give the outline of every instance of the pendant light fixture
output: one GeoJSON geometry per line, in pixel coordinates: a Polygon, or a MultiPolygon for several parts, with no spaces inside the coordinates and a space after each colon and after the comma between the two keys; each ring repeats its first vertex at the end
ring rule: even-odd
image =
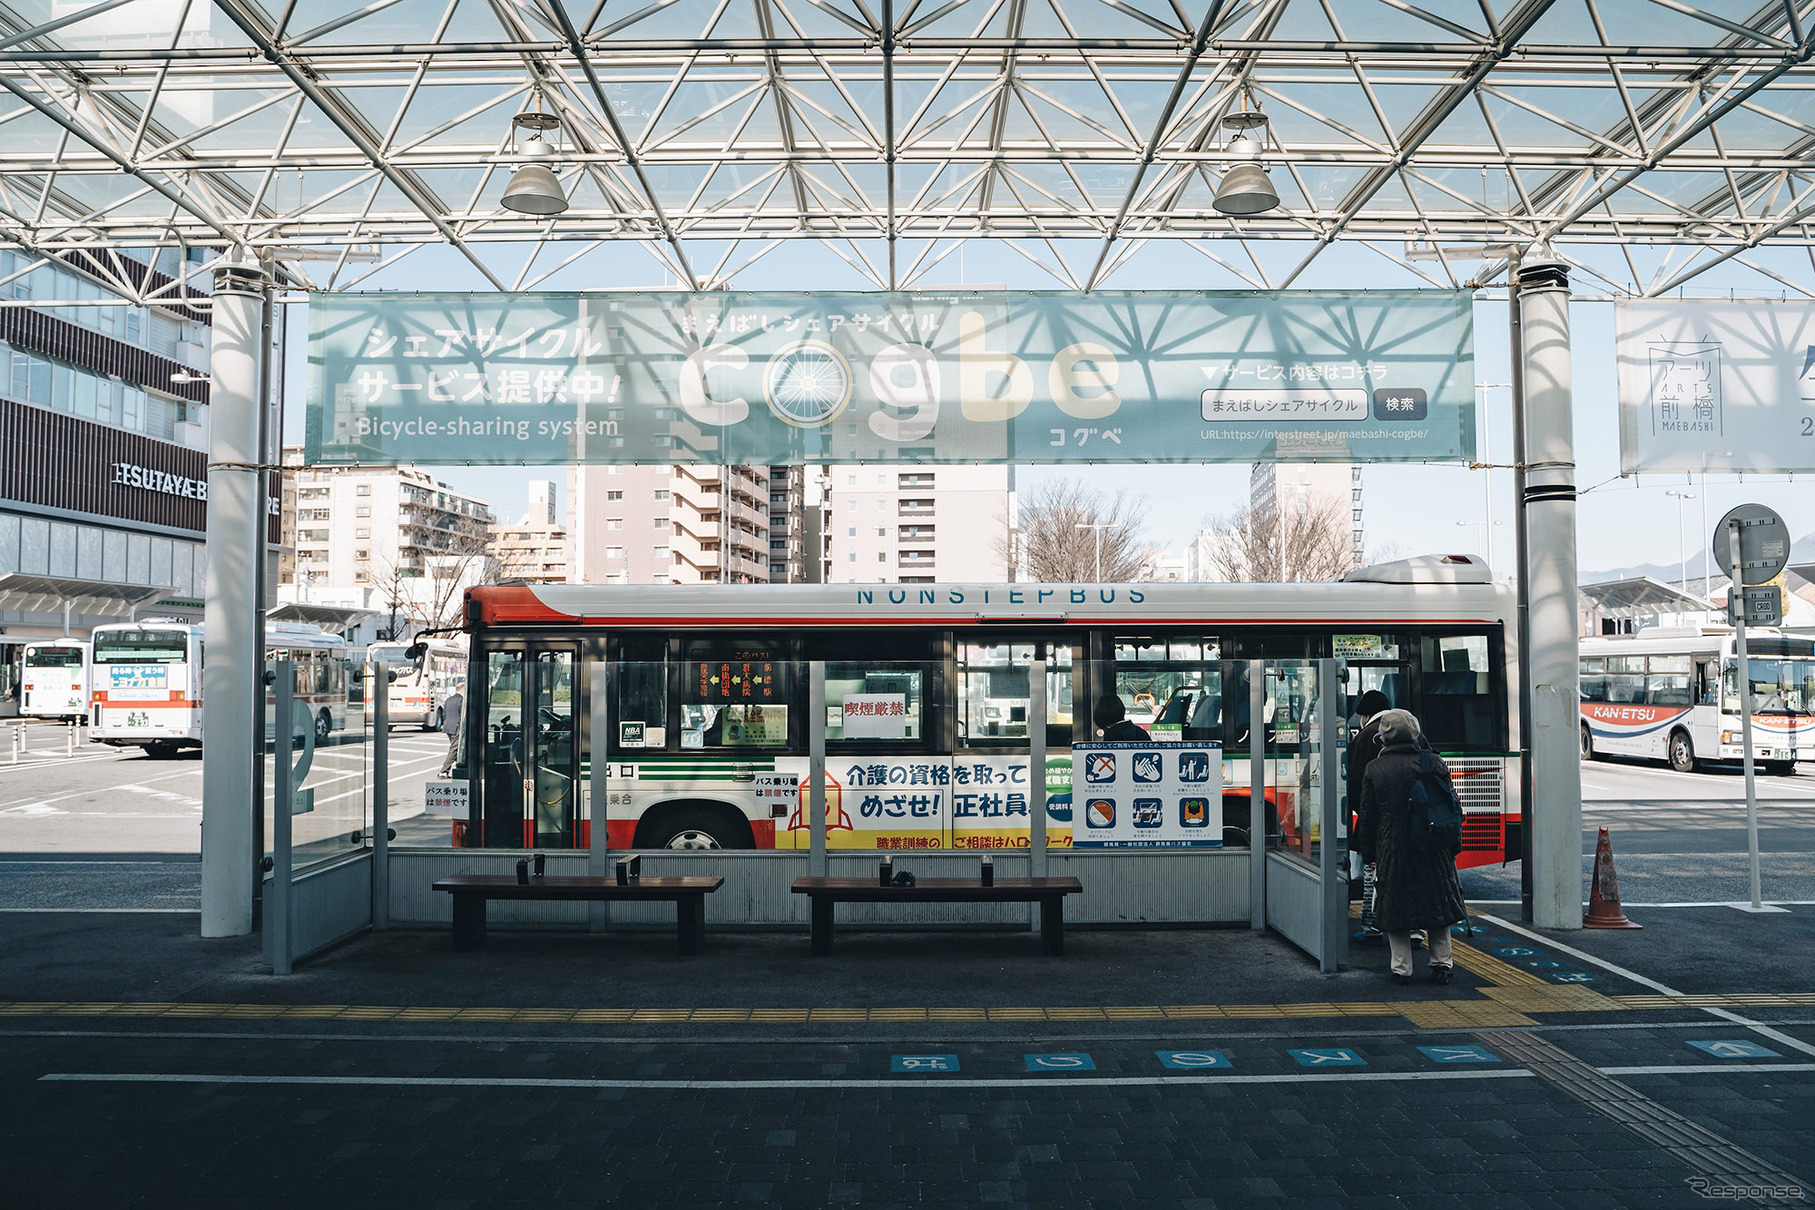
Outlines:
{"type": "Polygon", "coordinates": [[[1226,150],[1238,159],[1224,174],[1215,191],[1213,203],[1216,210],[1227,215],[1242,216],[1264,213],[1279,206],[1279,196],[1259,158],[1264,146],[1267,118],[1258,108],[1248,109],[1249,96],[1244,89],[1240,108],[1225,114],[1220,124],[1231,136],[1226,150]]]}
{"type": "Polygon", "coordinates": [[[543,161],[552,157],[553,151],[547,133],[559,127],[559,121],[554,115],[541,113],[539,97],[535,111],[518,113],[513,118],[515,151],[531,161],[516,167],[500,201],[506,209],[521,213],[540,216],[558,215],[568,209],[569,203],[554,173],[543,161]]]}

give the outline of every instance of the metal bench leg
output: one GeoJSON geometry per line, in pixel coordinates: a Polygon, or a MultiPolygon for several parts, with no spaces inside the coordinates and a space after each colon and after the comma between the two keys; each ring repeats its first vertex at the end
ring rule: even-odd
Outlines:
{"type": "Polygon", "coordinates": [[[1041,927],[1044,953],[1050,956],[1062,955],[1064,943],[1063,910],[1063,896],[1050,896],[1041,899],[1041,927]]]}
{"type": "Polygon", "coordinates": [[[486,938],[487,900],[483,895],[454,892],[453,897],[453,948],[457,951],[471,951],[483,948],[486,938]]]}
{"type": "Polygon", "coordinates": [[[677,926],[679,953],[684,956],[698,954],[704,937],[703,894],[683,894],[676,897],[677,926]]]}
{"type": "Polygon", "coordinates": [[[811,934],[812,952],[816,955],[829,955],[832,949],[833,917],[834,902],[830,896],[820,895],[811,895],[811,934]]]}

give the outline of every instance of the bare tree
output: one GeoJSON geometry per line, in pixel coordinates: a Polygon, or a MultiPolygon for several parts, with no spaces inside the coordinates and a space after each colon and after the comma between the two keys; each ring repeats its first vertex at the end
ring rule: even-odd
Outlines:
{"type": "MultiPolygon", "coordinates": [[[[1119,491],[1111,499],[1073,479],[1049,480],[1024,496],[1019,503],[1019,553],[1029,576],[1036,582],[1127,582],[1145,579],[1149,572],[1143,529],[1147,504],[1144,497],[1130,497],[1119,491]]],[[[998,550],[1012,557],[1015,553],[999,542],[998,550]]]]}
{"type": "Polygon", "coordinates": [[[1338,499],[1312,498],[1301,507],[1281,511],[1269,505],[1247,507],[1227,516],[1211,520],[1212,539],[1208,555],[1208,569],[1217,579],[1229,582],[1318,582],[1338,579],[1357,566],[1347,508],[1338,499]]]}
{"type": "Polygon", "coordinates": [[[492,534],[486,530],[453,534],[446,547],[429,556],[423,606],[430,627],[440,627],[458,624],[464,590],[474,585],[495,582],[502,578],[502,564],[497,555],[492,534]]]}

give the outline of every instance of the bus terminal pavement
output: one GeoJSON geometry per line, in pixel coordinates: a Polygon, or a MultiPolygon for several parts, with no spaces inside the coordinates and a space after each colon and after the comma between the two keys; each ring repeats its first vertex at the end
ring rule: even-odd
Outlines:
{"type": "Polygon", "coordinates": [[[1034,932],[842,930],[833,955],[814,958],[803,933],[712,931],[700,956],[677,956],[670,929],[599,934],[495,928],[485,950],[457,954],[442,930],[370,932],[274,978],[253,939],[202,940],[192,913],[7,912],[0,961],[0,1157],[8,1205],[831,1205],[1502,1206],[1804,1204],[1815,1164],[1815,908],[1757,914],[1717,907],[1648,910],[1642,932],[1542,933],[1494,911],[1456,935],[1454,982],[1393,984],[1383,948],[1353,948],[1351,967],[1329,976],[1277,935],[1238,929],[1071,929],[1063,957],[1043,957],[1034,932]]]}

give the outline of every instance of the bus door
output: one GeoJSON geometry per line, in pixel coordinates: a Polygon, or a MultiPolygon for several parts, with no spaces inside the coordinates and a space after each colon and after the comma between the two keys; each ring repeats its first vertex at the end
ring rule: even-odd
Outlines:
{"type": "Polygon", "coordinates": [[[577,695],[575,688],[578,649],[572,644],[529,643],[526,647],[491,651],[486,655],[484,685],[468,687],[484,696],[478,707],[485,728],[479,747],[483,833],[480,843],[493,848],[574,848],[579,844],[577,695]]]}
{"type": "Polygon", "coordinates": [[[959,848],[1020,848],[1029,844],[1028,789],[1031,727],[1043,727],[1047,751],[1047,837],[1050,847],[1069,847],[1072,835],[1070,750],[1074,735],[1074,672],[1085,660],[1068,635],[1046,642],[1045,719],[1032,718],[1031,674],[1037,636],[988,633],[956,636],[954,647],[955,710],[953,721],[952,846],[959,848]]]}

